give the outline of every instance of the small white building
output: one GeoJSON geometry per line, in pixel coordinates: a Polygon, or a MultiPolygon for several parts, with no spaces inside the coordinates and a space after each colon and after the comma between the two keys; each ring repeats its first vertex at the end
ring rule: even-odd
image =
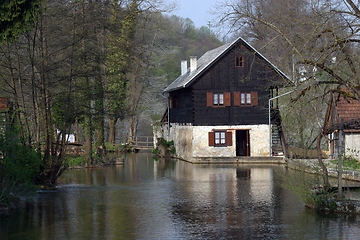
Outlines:
{"type": "Polygon", "coordinates": [[[341,155],[345,153],[345,155],[350,156],[350,155],[360,157],[360,105],[359,101],[350,97],[345,97],[352,94],[346,89],[342,89],[340,90],[347,94],[340,94],[339,92],[335,92],[331,94],[327,111],[325,119],[326,127],[329,134],[329,153],[333,158],[337,158],[341,155]]]}

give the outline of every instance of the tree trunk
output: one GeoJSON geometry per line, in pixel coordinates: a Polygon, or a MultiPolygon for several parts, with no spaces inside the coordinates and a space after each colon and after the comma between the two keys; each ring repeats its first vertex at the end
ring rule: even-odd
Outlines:
{"type": "Polygon", "coordinates": [[[88,164],[92,164],[93,163],[92,150],[92,128],[91,119],[89,116],[85,116],[85,157],[87,161],[88,164]]]}
{"type": "Polygon", "coordinates": [[[11,87],[13,96],[14,106],[14,110],[17,121],[14,121],[18,123],[19,123],[20,129],[20,134],[23,138],[23,132],[22,127],[20,114],[19,107],[19,102],[18,98],[17,87],[15,82],[15,78],[13,69],[14,69],[11,58],[11,54],[10,45],[11,44],[7,43],[7,50],[8,50],[7,54],[8,66],[11,82],[11,87]]]}
{"type": "Polygon", "coordinates": [[[324,134],[320,133],[317,138],[317,150],[318,160],[319,164],[323,171],[324,185],[324,189],[325,191],[329,191],[330,187],[329,179],[328,177],[328,173],[327,169],[322,160],[321,142],[321,140],[323,135],[324,134]]]}
{"type": "Polygon", "coordinates": [[[116,123],[117,119],[115,117],[109,116],[109,142],[113,144],[115,144],[116,132],[116,123]]]}
{"type": "Polygon", "coordinates": [[[134,116],[134,115],[130,117],[130,124],[129,135],[128,142],[130,143],[135,140],[136,135],[137,131],[138,124],[138,120],[137,116],[134,116]]]}
{"type": "MultiPolygon", "coordinates": [[[[21,111],[24,117],[25,123],[26,133],[28,140],[28,144],[31,144],[31,135],[30,128],[28,120],[28,116],[25,110],[26,109],[27,109],[24,95],[23,86],[23,82],[21,70],[21,62],[18,50],[18,47],[16,43],[15,46],[15,53],[17,57],[17,61],[18,65],[19,76],[18,78],[20,91],[21,97],[22,108],[23,110],[21,111]]],[[[19,115],[21,115],[20,112],[19,115]]],[[[21,125],[21,122],[20,123],[21,125]]]]}

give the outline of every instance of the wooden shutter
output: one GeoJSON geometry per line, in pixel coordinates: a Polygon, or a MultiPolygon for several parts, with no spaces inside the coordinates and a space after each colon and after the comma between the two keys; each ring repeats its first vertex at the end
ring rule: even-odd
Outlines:
{"type": "Polygon", "coordinates": [[[251,92],[251,104],[254,106],[258,106],[258,92],[251,92]]]}
{"type": "Polygon", "coordinates": [[[209,146],[215,146],[215,133],[213,132],[209,132],[208,136],[210,136],[208,138],[209,142],[209,146]]]}
{"type": "Polygon", "coordinates": [[[207,95],[207,106],[209,107],[213,106],[213,93],[212,92],[208,92],[207,95]]]}
{"type": "Polygon", "coordinates": [[[232,132],[226,132],[225,135],[225,145],[228,146],[232,146],[232,132]]]}
{"type": "Polygon", "coordinates": [[[224,92],[224,106],[231,106],[231,93],[229,92],[224,92]]]}
{"type": "Polygon", "coordinates": [[[240,92],[234,92],[234,106],[240,106],[240,92]]]}

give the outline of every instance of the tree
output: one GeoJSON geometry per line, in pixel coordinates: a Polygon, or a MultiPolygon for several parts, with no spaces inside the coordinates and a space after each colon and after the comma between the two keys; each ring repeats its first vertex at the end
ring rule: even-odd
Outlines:
{"type": "MultiPolygon", "coordinates": [[[[296,90],[293,96],[294,103],[310,93],[314,94],[311,99],[326,99],[327,94],[335,91],[352,98],[360,100],[360,93],[359,64],[358,55],[360,10],[352,0],[334,1],[317,0],[309,2],[300,0],[296,1],[275,0],[271,1],[260,1],[246,0],[233,3],[222,3],[220,14],[222,23],[229,23],[232,28],[238,30],[244,27],[252,27],[253,31],[248,35],[262,42],[262,46],[266,46],[276,42],[277,48],[284,52],[283,54],[270,56],[276,65],[281,65],[281,56],[294,61],[287,61],[285,70],[288,74],[292,72],[290,66],[294,64],[296,70],[304,68],[306,75],[300,77],[300,73],[294,70],[293,86],[296,90]],[[270,15],[263,11],[271,7],[275,8],[270,15]],[[343,86],[349,89],[349,94],[342,91],[343,86]],[[281,7],[292,10],[286,14],[281,7]]],[[[319,162],[325,174],[327,173],[326,167],[322,164],[320,145],[321,138],[327,133],[327,126],[320,124],[317,142],[319,154],[319,162]]],[[[325,184],[328,185],[328,179],[325,179],[325,184]]]]}
{"type": "Polygon", "coordinates": [[[113,12],[111,20],[112,24],[115,29],[110,33],[109,40],[109,48],[107,56],[107,67],[108,71],[107,84],[107,108],[109,120],[109,142],[115,143],[116,129],[116,123],[118,119],[122,120],[125,116],[125,112],[128,106],[126,105],[127,91],[127,86],[129,79],[129,75],[132,70],[132,64],[134,61],[135,37],[135,33],[137,29],[138,19],[140,11],[139,10],[137,1],[131,1],[128,7],[124,10],[117,5],[114,5],[113,12]]]}
{"type": "Polygon", "coordinates": [[[43,0],[11,0],[7,1],[3,1],[0,7],[0,42],[14,40],[17,36],[26,31],[32,29],[34,23],[42,9],[41,6],[43,0]]]}

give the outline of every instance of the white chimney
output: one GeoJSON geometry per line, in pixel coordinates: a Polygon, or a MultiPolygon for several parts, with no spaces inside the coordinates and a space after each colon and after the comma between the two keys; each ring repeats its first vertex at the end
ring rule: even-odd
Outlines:
{"type": "Polygon", "coordinates": [[[190,73],[191,73],[197,69],[197,57],[195,56],[191,56],[190,59],[190,73]]]}
{"type": "Polygon", "coordinates": [[[181,63],[181,76],[187,73],[187,60],[182,60],[181,63]]]}

